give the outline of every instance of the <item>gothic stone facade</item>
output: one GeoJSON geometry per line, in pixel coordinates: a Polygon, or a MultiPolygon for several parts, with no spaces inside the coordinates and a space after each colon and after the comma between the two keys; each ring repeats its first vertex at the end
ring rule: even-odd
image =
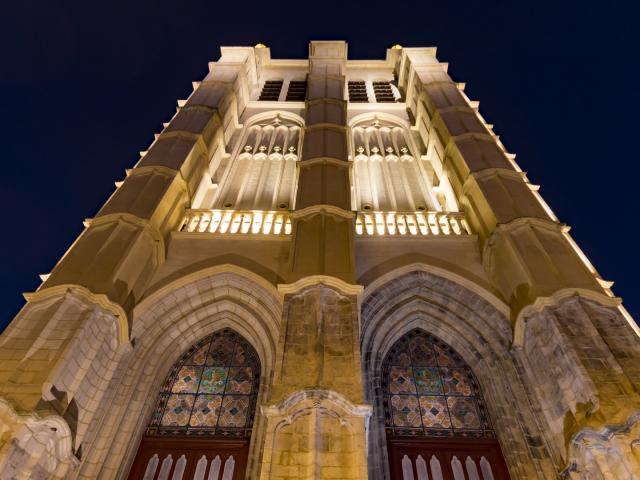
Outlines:
{"type": "MultiPolygon", "coordinates": [[[[218,332],[238,336],[251,349],[255,381],[253,422],[246,461],[246,479],[308,478],[381,479],[390,478],[388,431],[401,424],[389,418],[389,388],[384,361],[408,333],[421,332],[450,349],[471,368],[512,479],[640,479],[640,336],[632,319],[547,205],[464,92],[464,85],[454,82],[432,48],[390,48],[384,60],[349,61],[344,41],[310,42],[308,60],[276,60],[264,46],[225,48],[187,100],[179,101],[177,112],[101,209],[39,287],[0,338],[0,478],[127,479],[142,438],[157,418],[160,426],[180,424],[157,415],[159,392],[189,391],[190,375],[165,384],[192,346],[218,332]]],[[[239,410],[227,408],[227,424],[233,426],[239,410]]],[[[210,375],[206,388],[218,388],[210,375]]]]}

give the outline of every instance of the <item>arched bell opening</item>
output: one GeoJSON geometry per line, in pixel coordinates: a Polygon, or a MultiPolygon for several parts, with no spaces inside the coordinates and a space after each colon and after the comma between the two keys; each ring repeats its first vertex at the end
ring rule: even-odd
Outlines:
{"type": "Polygon", "coordinates": [[[419,480],[498,480],[510,478],[483,399],[479,384],[469,365],[447,344],[435,336],[417,328],[408,332],[395,342],[384,358],[382,365],[381,382],[391,480],[419,480]]]}
{"type": "Polygon", "coordinates": [[[232,329],[226,328],[205,337],[189,348],[174,365],[162,386],[152,416],[140,445],[129,476],[131,480],[193,479],[198,480],[235,480],[244,478],[260,382],[260,361],[257,353],[250,343],[232,329]]]}

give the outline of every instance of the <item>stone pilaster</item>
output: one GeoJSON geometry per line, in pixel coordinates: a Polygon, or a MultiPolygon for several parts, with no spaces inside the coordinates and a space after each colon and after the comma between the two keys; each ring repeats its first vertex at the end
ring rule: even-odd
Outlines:
{"type": "Polygon", "coordinates": [[[269,405],[261,409],[267,420],[261,479],[317,479],[322,478],[367,479],[366,456],[366,431],[371,408],[363,404],[359,342],[359,295],[362,288],[352,284],[355,278],[354,251],[354,215],[351,211],[344,71],[346,60],[346,44],[342,42],[311,42],[310,48],[306,111],[306,124],[293,223],[293,236],[290,257],[290,266],[293,278],[300,278],[293,285],[279,285],[283,300],[283,320],[269,405]]]}
{"type": "Polygon", "coordinates": [[[280,285],[284,303],[282,331],[276,353],[276,360],[269,405],[262,408],[262,413],[266,418],[266,428],[261,479],[314,479],[324,478],[367,479],[366,452],[366,433],[371,411],[371,406],[361,404],[363,398],[359,344],[359,296],[362,288],[349,285],[333,277],[311,276],[290,285],[280,285]]]}
{"type": "Polygon", "coordinates": [[[330,275],[351,283],[355,281],[353,252],[354,218],[351,207],[346,116],[346,102],[344,98],[345,83],[344,70],[346,62],[346,42],[311,42],[310,47],[309,68],[306,107],[306,124],[302,154],[300,165],[290,262],[292,272],[298,278],[317,274],[330,275]]]}

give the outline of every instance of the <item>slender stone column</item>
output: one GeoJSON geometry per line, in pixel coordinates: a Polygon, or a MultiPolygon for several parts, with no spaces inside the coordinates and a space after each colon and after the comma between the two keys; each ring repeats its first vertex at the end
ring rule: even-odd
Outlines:
{"type": "MultiPolygon", "coordinates": [[[[81,457],[82,443],[118,364],[129,352],[130,312],[144,293],[154,273],[165,257],[164,241],[168,234],[177,228],[210,159],[224,149],[222,125],[230,124],[247,102],[250,85],[256,82],[252,48],[224,49],[221,59],[178,112],[142,158],[54,268],[50,275],[37,292],[27,295],[28,302],[0,337],[0,401],[5,401],[6,408],[16,412],[19,425],[30,415],[39,418],[55,416],[68,426],[70,448],[65,454],[81,457]]],[[[14,465],[28,464],[33,452],[1,451],[0,456],[0,478],[4,473],[16,474],[16,470],[7,470],[6,459],[11,458],[14,465]]],[[[68,465],[74,463],[63,457],[46,464],[55,468],[56,463],[68,465]]],[[[19,432],[29,427],[25,423],[11,428],[19,432]]]]}
{"type": "Polygon", "coordinates": [[[354,285],[353,216],[351,210],[344,73],[347,45],[343,42],[312,42],[310,46],[306,124],[294,219],[290,266],[296,283],[278,286],[283,298],[283,319],[269,406],[264,406],[262,412],[267,418],[261,478],[319,479],[324,478],[363,479],[367,477],[366,454],[366,431],[371,409],[362,403],[361,364],[359,346],[359,296],[363,287],[354,285]]]}

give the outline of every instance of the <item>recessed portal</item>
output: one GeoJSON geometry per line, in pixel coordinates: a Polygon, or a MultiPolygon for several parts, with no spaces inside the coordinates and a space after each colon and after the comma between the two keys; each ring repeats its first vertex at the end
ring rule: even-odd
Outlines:
{"type": "Polygon", "coordinates": [[[248,342],[233,330],[223,329],[203,339],[188,350],[173,367],[163,385],[152,417],[140,446],[129,479],[169,479],[224,480],[241,479],[245,476],[248,448],[252,428],[260,377],[260,362],[256,352],[248,342]]]}
{"type": "Polygon", "coordinates": [[[443,479],[463,480],[468,479],[480,480],[509,479],[508,472],[486,410],[477,380],[467,363],[449,346],[437,338],[416,328],[406,334],[393,345],[383,362],[382,383],[386,430],[392,479],[412,480],[443,479]]]}

